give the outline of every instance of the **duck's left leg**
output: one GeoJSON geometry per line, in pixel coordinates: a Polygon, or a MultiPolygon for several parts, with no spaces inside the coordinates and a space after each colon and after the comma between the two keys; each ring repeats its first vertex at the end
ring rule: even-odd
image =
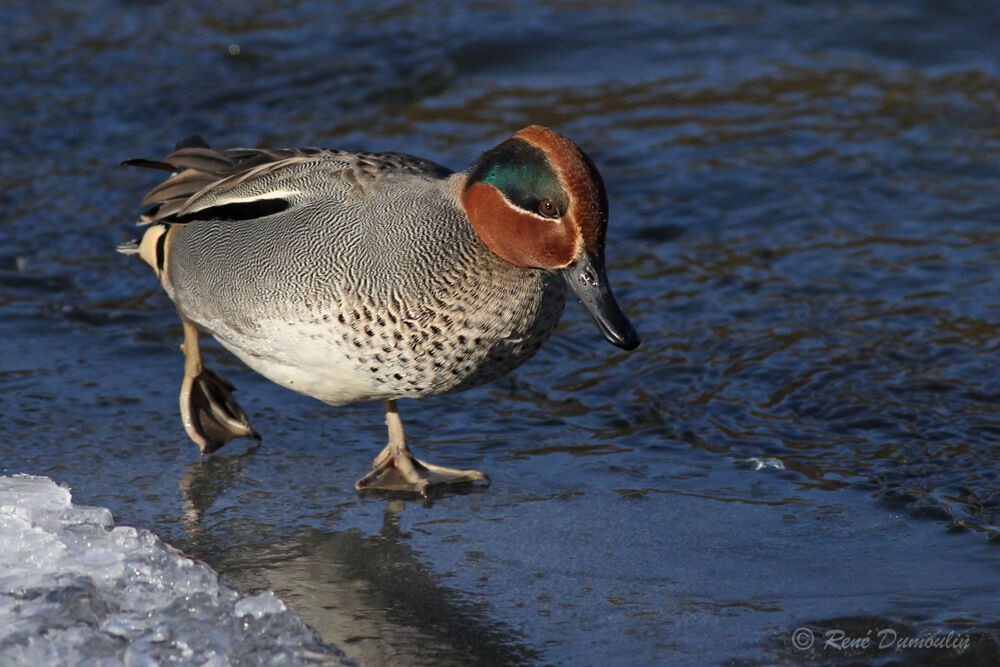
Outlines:
{"type": "Polygon", "coordinates": [[[260,440],[259,436],[250,425],[246,414],[231,396],[235,388],[225,380],[203,365],[200,350],[199,332],[194,324],[182,318],[185,339],[182,347],[185,357],[185,373],[180,394],[180,408],[183,424],[188,435],[199,447],[202,455],[214,452],[236,437],[250,437],[260,440]]]}
{"type": "Polygon", "coordinates": [[[401,420],[398,413],[395,400],[383,401],[389,435],[389,442],[379,455],[374,459],[371,471],[356,483],[356,490],[366,490],[373,489],[395,491],[412,492],[427,496],[431,488],[439,485],[469,483],[477,481],[490,481],[488,476],[477,470],[462,470],[439,466],[422,461],[413,456],[406,444],[401,420]]]}

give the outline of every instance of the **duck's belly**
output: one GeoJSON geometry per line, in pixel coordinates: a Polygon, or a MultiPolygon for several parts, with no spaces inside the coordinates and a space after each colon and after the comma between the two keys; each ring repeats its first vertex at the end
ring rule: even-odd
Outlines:
{"type": "Polygon", "coordinates": [[[212,334],[220,343],[254,370],[277,384],[333,405],[392,398],[393,390],[370,373],[364,373],[339,338],[331,336],[328,330],[310,323],[259,322],[259,327],[250,336],[243,332],[238,335],[222,325],[212,334]]]}
{"type": "Polygon", "coordinates": [[[557,326],[565,301],[561,284],[538,290],[536,298],[513,306],[510,312],[500,312],[498,317],[484,318],[460,319],[457,313],[443,313],[421,324],[404,320],[394,323],[376,318],[369,322],[341,324],[335,315],[276,320],[255,320],[252,327],[234,327],[230,321],[192,319],[255,371],[278,384],[333,405],[357,402],[432,395],[469,388],[504,375],[531,358],[557,326]]]}

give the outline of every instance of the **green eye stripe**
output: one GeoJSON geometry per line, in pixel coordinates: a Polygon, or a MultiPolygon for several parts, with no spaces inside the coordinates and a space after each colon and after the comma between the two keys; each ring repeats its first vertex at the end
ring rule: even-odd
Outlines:
{"type": "Polygon", "coordinates": [[[470,175],[469,185],[480,182],[492,185],[502,192],[510,202],[522,209],[537,214],[541,200],[550,199],[562,213],[568,209],[568,199],[559,182],[557,175],[541,150],[520,139],[510,139],[482,156],[470,175]]]}

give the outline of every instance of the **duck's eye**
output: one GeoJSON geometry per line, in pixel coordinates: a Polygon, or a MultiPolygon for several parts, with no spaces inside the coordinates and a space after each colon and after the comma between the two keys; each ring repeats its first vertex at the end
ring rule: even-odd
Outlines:
{"type": "Polygon", "coordinates": [[[539,211],[544,217],[555,218],[559,217],[559,211],[557,206],[549,199],[543,199],[539,204],[539,211]]]}

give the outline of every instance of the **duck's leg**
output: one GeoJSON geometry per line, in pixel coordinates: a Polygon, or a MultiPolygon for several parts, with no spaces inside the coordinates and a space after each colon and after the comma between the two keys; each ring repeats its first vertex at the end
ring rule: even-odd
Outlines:
{"type": "Polygon", "coordinates": [[[373,460],[373,470],[356,483],[356,489],[361,490],[375,489],[395,491],[414,492],[426,496],[432,487],[445,484],[468,483],[478,481],[490,482],[488,476],[478,470],[462,470],[439,466],[422,461],[413,456],[406,444],[402,423],[397,410],[395,400],[385,400],[383,403],[389,435],[389,442],[379,455],[373,460]]]}
{"type": "Polygon", "coordinates": [[[185,357],[185,373],[180,394],[180,408],[183,424],[188,435],[199,447],[202,455],[214,452],[236,437],[251,437],[260,440],[259,436],[250,425],[246,414],[232,397],[233,386],[203,365],[200,351],[199,332],[193,323],[182,319],[185,339],[182,347],[185,357]]]}

